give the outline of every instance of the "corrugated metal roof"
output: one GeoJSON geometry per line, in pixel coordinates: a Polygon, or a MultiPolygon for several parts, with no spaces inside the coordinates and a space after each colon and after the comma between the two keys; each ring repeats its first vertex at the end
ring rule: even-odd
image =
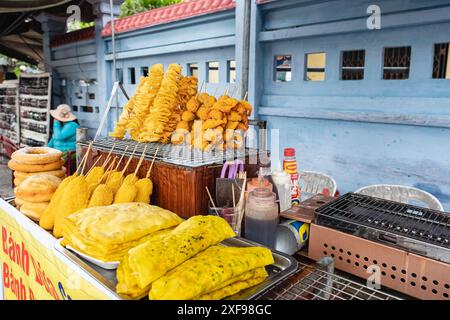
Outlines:
{"type": "MultiPolygon", "coordinates": [[[[235,0],[185,0],[184,2],[166,7],[159,8],[136,14],[135,15],[115,20],[114,23],[116,33],[121,33],[161,24],[180,20],[207,14],[233,9],[235,6],[235,0]]],[[[102,31],[102,37],[110,36],[112,32],[111,23],[108,23],[102,31]]]]}

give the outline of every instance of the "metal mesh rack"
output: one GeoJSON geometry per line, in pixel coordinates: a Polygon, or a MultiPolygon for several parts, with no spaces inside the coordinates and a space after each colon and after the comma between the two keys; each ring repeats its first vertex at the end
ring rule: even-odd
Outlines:
{"type": "Polygon", "coordinates": [[[349,193],[336,200],[316,209],[316,223],[373,240],[378,240],[398,246],[403,249],[444,261],[450,262],[450,215],[442,212],[420,207],[358,194],[349,193]]]}
{"type": "MultiPolygon", "coordinates": [[[[150,160],[154,157],[158,149],[155,160],[163,161],[167,163],[189,167],[198,167],[206,165],[221,164],[226,160],[233,160],[237,158],[243,159],[248,156],[255,157],[258,155],[258,150],[249,148],[221,151],[204,152],[185,146],[179,146],[170,144],[150,143],[139,143],[135,141],[127,139],[121,140],[110,138],[99,138],[93,142],[93,148],[98,150],[109,151],[114,146],[114,152],[130,156],[137,145],[135,155],[141,155],[147,145],[145,159],[150,160]]],[[[80,145],[88,146],[90,141],[80,142],[80,145]]]]}
{"type": "Polygon", "coordinates": [[[310,265],[300,262],[298,269],[296,274],[259,298],[263,300],[400,300],[400,298],[366,286],[324,270],[318,265],[310,265]]]}

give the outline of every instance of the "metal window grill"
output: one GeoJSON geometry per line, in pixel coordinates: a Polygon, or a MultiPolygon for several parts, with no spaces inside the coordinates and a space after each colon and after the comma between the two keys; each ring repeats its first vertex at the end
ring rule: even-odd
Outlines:
{"type": "Polygon", "coordinates": [[[352,234],[373,240],[381,240],[403,249],[446,262],[450,262],[450,215],[439,211],[358,194],[350,193],[317,209],[316,210],[316,223],[352,234]]]}
{"type": "Polygon", "coordinates": [[[335,274],[327,270],[323,270],[323,267],[319,265],[310,265],[300,262],[297,273],[287,280],[263,295],[259,299],[266,300],[400,300],[400,298],[394,296],[358,283],[335,274]]]}
{"type": "Polygon", "coordinates": [[[409,78],[409,73],[411,57],[411,46],[401,47],[385,48],[384,53],[384,57],[383,80],[403,80],[409,78]]]}
{"type": "Polygon", "coordinates": [[[365,55],[365,50],[353,50],[349,51],[342,51],[342,71],[341,80],[362,80],[364,77],[365,55]]]}
{"type": "Polygon", "coordinates": [[[433,66],[433,78],[436,79],[444,79],[448,77],[447,72],[447,65],[449,58],[449,52],[450,44],[448,43],[438,43],[440,44],[435,44],[435,48],[433,66]]]}

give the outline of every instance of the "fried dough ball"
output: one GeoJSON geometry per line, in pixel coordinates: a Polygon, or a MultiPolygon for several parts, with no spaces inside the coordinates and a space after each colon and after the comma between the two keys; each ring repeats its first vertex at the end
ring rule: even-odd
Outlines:
{"type": "Polygon", "coordinates": [[[215,128],[223,124],[223,121],[221,120],[209,119],[205,121],[203,125],[203,130],[206,130],[211,128],[215,128]]]}
{"type": "Polygon", "coordinates": [[[182,121],[188,122],[193,121],[196,117],[194,113],[190,111],[187,111],[183,112],[183,113],[181,117],[182,121]]]}
{"type": "Polygon", "coordinates": [[[228,121],[227,125],[226,126],[227,131],[228,129],[235,130],[239,124],[239,122],[237,121],[228,121]]]}
{"type": "Polygon", "coordinates": [[[234,121],[238,122],[242,120],[241,114],[240,116],[236,111],[231,111],[231,112],[228,116],[228,120],[230,121],[234,121]]]}
{"type": "Polygon", "coordinates": [[[188,131],[189,131],[191,126],[191,122],[181,121],[177,124],[176,130],[180,129],[184,129],[188,131]]]}
{"type": "Polygon", "coordinates": [[[195,113],[198,109],[200,106],[200,104],[196,97],[192,97],[187,103],[186,107],[189,112],[195,113]]]}
{"type": "Polygon", "coordinates": [[[203,106],[197,110],[196,115],[199,119],[204,120],[204,121],[207,120],[209,115],[210,109],[207,108],[203,106]]]}
{"type": "Polygon", "coordinates": [[[220,110],[214,109],[209,113],[209,117],[212,119],[221,120],[223,119],[223,114],[220,110]]]}

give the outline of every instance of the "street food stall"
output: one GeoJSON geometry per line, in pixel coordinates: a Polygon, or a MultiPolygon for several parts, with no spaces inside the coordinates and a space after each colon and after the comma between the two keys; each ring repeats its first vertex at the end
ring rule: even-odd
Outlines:
{"type": "Polygon", "coordinates": [[[235,97],[228,90],[217,97],[203,92],[195,77],[181,75],[181,66],[172,63],[165,72],[160,64],[151,67],[148,76],[143,76],[108,136],[78,143],[81,151],[76,173],[68,177],[60,176],[62,152],[46,147],[23,148],[13,153],[9,165],[17,178],[14,198],[0,201],[2,296],[7,299],[135,299],[168,300],[266,299],[383,300],[409,298],[449,300],[449,215],[439,211],[354,193],[336,196],[335,180],[321,175],[312,189],[302,184],[302,174],[298,173],[294,148],[285,148],[283,168],[273,172],[261,158],[267,157],[265,150],[249,148],[245,143],[253,107],[243,98],[235,97]],[[284,249],[287,240],[298,246],[292,251],[284,249]],[[310,199],[302,198],[302,190],[314,193],[310,199]]]}

